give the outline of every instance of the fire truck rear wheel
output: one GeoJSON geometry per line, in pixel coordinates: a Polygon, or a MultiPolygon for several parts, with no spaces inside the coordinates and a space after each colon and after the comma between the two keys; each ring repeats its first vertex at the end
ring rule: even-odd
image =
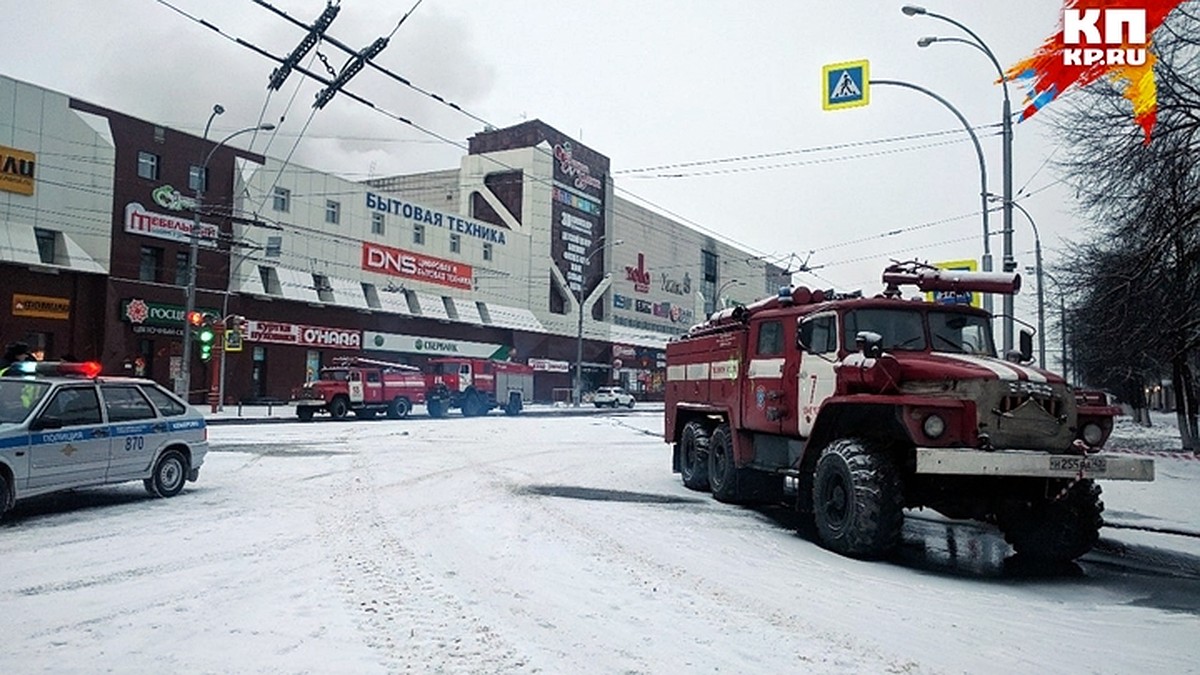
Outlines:
{"type": "Polygon", "coordinates": [[[682,431],[680,443],[680,469],[683,485],[690,489],[698,491],[706,491],[710,490],[708,474],[708,456],[710,441],[710,433],[700,421],[691,421],[686,424],[682,431]]]}
{"type": "Polygon", "coordinates": [[[336,420],[342,420],[346,418],[349,409],[347,400],[343,397],[340,396],[333,399],[328,405],[328,407],[331,417],[336,420]]]}
{"type": "Polygon", "coordinates": [[[1066,562],[1079,557],[1091,550],[1098,540],[1104,506],[1100,498],[1101,489],[1093,480],[1085,479],[1077,482],[1057,501],[1046,500],[1001,514],[998,524],[1005,534],[1005,538],[1022,557],[1039,562],[1066,562]]]}
{"type": "Polygon", "coordinates": [[[406,418],[409,414],[411,410],[411,405],[407,399],[402,397],[397,397],[390,402],[387,412],[388,419],[399,419],[406,418]]]}
{"type": "Polygon", "coordinates": [[[893,458],[884,452],[874,451],[860,439],[842,439],[834,442],[824,449],[817,462],[813,484],[813,511],[818,534],[824,546],[843,555],[866,558],[883,556],[898,545],[903,519],[903,499],[901,479],[893,458]]]}
{"type": "Polygon", "coordinates": [[[310,406],[299,406],[297,409],[297,416],[301,422],[311,422],[314,416],[314,409],[310,406]]]}
{"type": "Polygon", "coordinates": [[[709,444],[707,469],[709,485],[715,498],[720,501],[728,503],[744,503],[768,501],[774,496],[774,491],[769,488],[777,482],[782,486],[782,480],[753,469],[736,467],[733,449],[733,433],[727,423],[722,423],[712,433],[709,444]]]}
{"type": "Polygon", "coordinates": [[[472,390],[467,393],[461,408],[462,416],[470,417],[481,416],[487,414],[483,395],[476,391],[472,390]]]}

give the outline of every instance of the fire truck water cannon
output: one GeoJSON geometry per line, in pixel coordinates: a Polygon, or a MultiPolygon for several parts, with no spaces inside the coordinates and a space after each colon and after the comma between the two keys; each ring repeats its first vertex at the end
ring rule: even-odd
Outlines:
{"type": "Polygon", "coordinates": [[[890,265],[883,273],[882,280],[886,285],[883,295],[887,297],[901,297],[899,286],[912,285],[924,292],[971,292],[1015,295],[1020,291],[1021,279],[1019,273],[991,272],[975,272],[956,270],[944,270],[914,261],[890,265]]]}

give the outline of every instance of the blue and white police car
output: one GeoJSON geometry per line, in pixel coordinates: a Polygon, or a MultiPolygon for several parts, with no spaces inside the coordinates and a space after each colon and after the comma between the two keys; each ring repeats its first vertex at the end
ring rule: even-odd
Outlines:
{"type": "Polygon", "coordinates": [[[170,498],[181,491],[186,481],[196,481],[208,449],[207,430],[203,416],[166,389],[151,380],[100,376],[101,364],[27,361],[13,364],[0,378],[0,515],[19,500],[58,491],[140,480],[151,495],[170,498]]]}

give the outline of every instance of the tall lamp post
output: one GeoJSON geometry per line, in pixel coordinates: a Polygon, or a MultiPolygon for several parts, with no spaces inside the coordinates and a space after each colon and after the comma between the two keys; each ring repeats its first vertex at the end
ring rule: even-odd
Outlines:
{"type": "Polygon", "coordinates": [[[723,291],[730,286],[744,286],[745,283],[737,279],[730,279],[721,285],[716,292],[714,299],[714,312],[718,309],[717,305],[721,303],[723,309],[723,304],[721,301],[723,291]]]}
{"type": "Polygon", "coordinates": [[[1065,307],[1065,294],[1062,286],[1056,278],[1048,271],[1043,271],[1043,275],[1055,284],[1058,291],[1060,303],[1060,312],[1061,358],[1062,374],[1064,378],[1070,380],[1068,369],[1067,346],[1067,317],[1065,307]]]}
{"type": "MultiPolygon", "coordinates": [[[[871,79],[870,85],[887,85],[901,87],[920,92],[936,100],[949,110],[960,122],[971,139],[975,149],[980,172],[980,183],[981,215],[983,231],[983,242],[984,250],[982,262],[985,273],[991,270],[989,216],[987,178],[986,164],[982,147],[974,130],[963,114],[945,98],[924,87],[903,81],[871,79]]],[[[983,294],[985,311],[992,312],[992,294],[983,294]]]]}
{"type": "MultiPolygon", "coordinates": [[[[585,299],[583,295],[584,289],[582,281],[577,297],[578,303],[577,349],[575,368],[575,376],[573,398],[573,407],[579,407],[582,393],[582,355],[584,312],[585,299]]],[[[604,243],[605,237],[601,236],[596,242],[601,245],[583,258],[583,266],[585,270],[593,257],[606,249],[604,243]]],[[[617,239],[612,242],[611,246],[616,246],[622,244],[623,240],[617,239]]]]}
{"type": "MultiPolygon", "coordinates": [[[[922,6],[906,5],[900,10],[907,16],[923,15],[946,22],[958,28],[970,36],[971,40],[956,38],[926,37],[918,41],[918,46],[925,47],[936,42],[959,42],[973,46],[988,57],[997,71],[999,79],[1003,86],[1002,136],[1003,162],[1003,271],[1015,270],[1012,245],[1013,219],[1012,141],[1013,137],[1011,102],[1008,87],[1008,79],[994,53],[978,35],[963,24],[949,17],[928,11],[922,6]]],[[[1007,293],[1003,299],[1003,350],[1006,354],[1013,346],[1014,329],[1013,314],[1013,296],[1007,293]]],[[[990,271],[986,265],[984,271],[990,271]]]]}
{"type": "MultiPolygon", "coordinates": [[[[204,188],[207,180],[207,167],[214,154],[229,141],[239,135],[260,130],[269,131],[274,129],[275,125],[269,123],[242,129],[231,133],[211,148],[201,165],[195,188],[195,202],[193,206],[194,222],[190,233],[188,282],[186,290],[185,318],[195,310],[196,294],[197,264],[201,208],[204,188]]],[[[179,394],[188,402],[190,393],[191,337],[191,328],[185,325],[183,340],[183,351],[180,374],[179,394]]],[[[206,140],[213,119],[225,111],[219,104],[214,107],[205,128],[204,139],[206,140]]]]}
{"type": "Polygon", "coordinates": [[[1035,239],[1035,271],[1037,282],[1038,324],[1039,346],[1039,363],[1042,368],[1046,368],[1045,349],[1044,306],[1043,273],[1043,264],[1040,237],[1036,223],[1028,211],[1018,203],[1012,203],[1013,207],[1021,211],[1032,227],[1035,239]]]}

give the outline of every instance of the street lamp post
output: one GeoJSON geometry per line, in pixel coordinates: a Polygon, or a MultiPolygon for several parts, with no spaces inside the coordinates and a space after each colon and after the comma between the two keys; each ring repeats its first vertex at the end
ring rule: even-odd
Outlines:
{"type": "Polygon", "coordinates": [[[719,304],[724,305],[721,301],[723,291],[730,286],[744,286],[745,283],[737,279],[730,279],[721,285],[716,292],[714,299],[714,312],[718,309],[717,305],[719,304]]]}
{"type": "MultiPolygon", "coordinates": [[[[976,153],[980,171],[981,217],[982,221],[984,250],[982,262],[984,271],[989,272],[991,268],[989,217],[987,178],[986,164],[982,147],[974,130],[963,114],[945,98],[926,88],[904,81],[870,79],[870,85],[891,85],[918,91],[936,100],[953,113],[963,126],[973,143],[976,153]]],[[[992,308],[992,299],[991,294],[983,294],[984,309],[991,314],[992,308]]]]}
{"type": "MultiPolygon", "coordinates": [[[[217,150],[238,135],[260,130],[269,131],[276,127],[272,124],[263,124],[246,128],[231,133],[211,148],[200,167],[200,172],[196,179],[193,227],[189,235],[189,259],[188,282],[186,289],[185,318],[195,310],[196,296],[197,263],[200,225],[200,214],[204,189],[207,178],[207,166],[217,150]]],[[[185,325],[183,340],[183,352],[180,371],[179,394],[188,402],[190,391],[191,339],[191,329],[185,325]]],[[[213,109],[205,128],[204,139],[206,140],[213,119],[225,111],[218,103],[213,109]]]]}
{"type": "Polygon", "coordinates": [[[1065,379],[1070,379],[1068,372],[1067,345],[1067,317],[1065,307],[1065,294],[1062,286],[1056,278],[1048,271],[1043,271],[1044,276],[1056,285],[1058,291],[1060,303],[1060,312],[1061,358],[1062,374],[1065,379]]]}
{"type": "MultiPolygon", "coordinates": [[[[960,38],[922,38],[917,44],[922,47],[940,41],[962,42],[973,46],[987,56],[996,69],[1003,88],[1002,133],[1003,173],[1003,270],[1007,272],[1015,269],[1012,244],[1013,224],[1013,171],[1012,144],[1013,136],[1011,102],[1006,75],[994,53],[978,35],[963,24],[949,17],[928,11],[922,6],[906,5],[900,10],[907,16],[923,15],[949,23],[968,34],[973,40],[964,40],[960,38]]],[[[1014,333],[1013,310],[1013,295],[1005,294],[1003,301],[1003,338],[1004,354],[1012,349],[1014,333]]]]}
{"type": "MultiPolygon", "coordinates": [[[[577,348],[576,352],[575,375],[573,398],[573,407],[579,407],[582,394],[582,357],[584,310],[585,300],[583,295],[584,291],[583,281],[581,281],[579,291],[577,295],[578,305],[577,348]]],[[[596,241],[600,246],[584,257],[582,268],[586,269],[593,256],[605,250],[603,235],[596,241]]],[[[621,245],[624,241],[619,239],[612,242],[612,246],[621,245]]]]}
{"type": "Polygon", "coordinates": [[[1040,237],[1036,223],[1028,211],[1018,203],[1013,203],[1012,206],[1020,211],[1026,217],[1033,229],[1035,240],[1035,271],[1037,283],[1038,324],[1039,346],[1039,363],[1042,368],[1046,368],[1045,349],[1044,304],[1043,275],[1043,264],[1040,237]]]}

